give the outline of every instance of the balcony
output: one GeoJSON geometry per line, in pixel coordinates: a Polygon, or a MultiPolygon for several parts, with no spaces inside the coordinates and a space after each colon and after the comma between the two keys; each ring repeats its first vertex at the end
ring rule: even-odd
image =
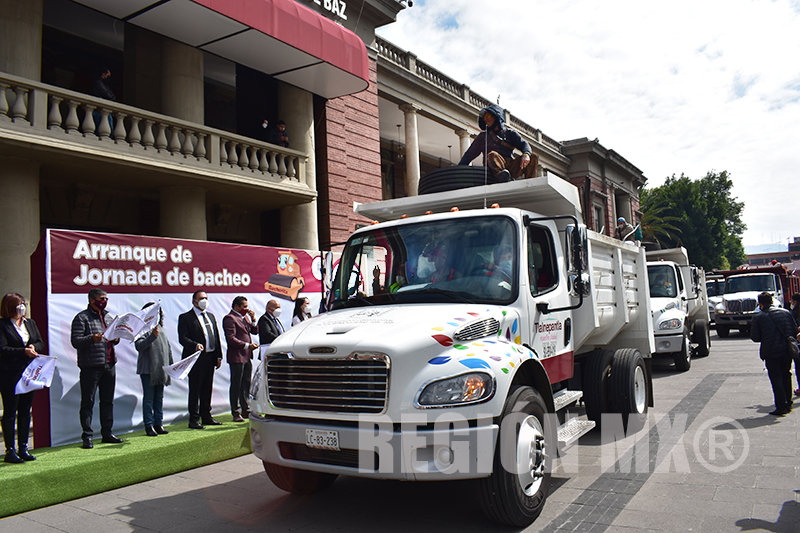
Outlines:
{"type": "Polygon", "coordinates": [[[156,113],[7,74],[0,72],[0,155],[20,157],[38,161],[59,178],[73,178],[89,184],[114,176],[114,187],[152,189],[167,185],[191,185],[205,188],[216,200],[231,200],[270,209],[310,202],[316,197],[315,184],[308,182],[308,154],[156,113]]]}

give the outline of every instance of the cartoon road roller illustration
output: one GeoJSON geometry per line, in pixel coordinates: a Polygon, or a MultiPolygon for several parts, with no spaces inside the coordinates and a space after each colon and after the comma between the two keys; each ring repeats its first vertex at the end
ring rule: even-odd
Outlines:
{"type": "Polygon", "coordinates": [[[273,295],[291,301],[295,301],[298,295],[304,287],[305,283],[300,271],[300,268],[297,256],[290,251],[278,251],[277,272],[271,275],[265,285],[265,289],[273,295]]]}

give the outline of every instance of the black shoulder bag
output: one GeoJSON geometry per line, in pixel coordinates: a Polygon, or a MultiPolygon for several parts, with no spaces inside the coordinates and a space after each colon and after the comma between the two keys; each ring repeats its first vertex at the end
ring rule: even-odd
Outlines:
{"type": "Polygon", "coordinates": [[[781,334],[786,335],[786,340],[788,345],[788,351],[791,357],[796,363],[800,365],[800,350],[797,342],[794,336],[785,334],[780,328],[774,320],[768,310],[767,314],[773,322],[778,330],[781,334]]]}

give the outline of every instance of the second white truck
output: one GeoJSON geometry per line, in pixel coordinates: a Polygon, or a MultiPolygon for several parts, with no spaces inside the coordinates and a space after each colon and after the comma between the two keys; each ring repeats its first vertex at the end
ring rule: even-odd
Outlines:
{"type": "Polygon", "coordinates": [[[377,222],[354,232],[344,247],[332,287],[329,311],[290,329],[273,343],[255,375],[250,419],[252,447],[274,484],[288,492],[306,494],[328,487],[340,475],[412,481],[473,479],[478,502],[490,518],[502,523],[526,527],[540,514],[548,496],[552,464],[558,444],[569,445],[600,421],[635,431],[652,405],[651,357],[654,342],[644,249],[587,230],[582,223],[577,189],[558,177],[541,178],[431,194],[359,206],[358,212],[377,222]],[[582,397],[588,418],[576,404],[582,397]]]}

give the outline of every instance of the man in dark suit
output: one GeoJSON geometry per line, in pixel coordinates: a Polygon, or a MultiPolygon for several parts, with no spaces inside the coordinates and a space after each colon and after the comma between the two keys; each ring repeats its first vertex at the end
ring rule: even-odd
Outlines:
{"type": "Polygon", "coordinates": [[[280,315],[281,311],[280,303],[273,299],[268,302],[265,314],[259,318],[258,325],[259,340],[261,345],[267,345],[272,343],[278,336],[284,332],[283,326],[278,319],[280,315]]]}
{"type": "Polygon", "coordinates": [[[252,342],[251,334],[258,332],[254,311],[248,308],[248,300],[243,296],[238,296],[233,300],[231,312],[223,318],[223,329],[227,342],[227,361],[230,366],[230,381],[229,398],[234,422],[242,422],[249,417],[249,408],[246,397],[249,390],[252,372],[252,352],[258,348],[258,344],[252,342]]]}
{"type": "Polygon", "coordinates": [[[188,398],[189,422],[189,429],[205,429],[205,425],[221,425],[211,416],[211,400],[213,388],[214,371],[221,366],[222,357],[220,336],[215,317],[212,313],[206,311],[209,300],[205,291],[196,291],[193,295],[193,309],[179,316],[178,327],[179,341],[183,347],[182,359],[189,357],[199,350],[201,354],[189,373],[189,394],[188,398]]]}

